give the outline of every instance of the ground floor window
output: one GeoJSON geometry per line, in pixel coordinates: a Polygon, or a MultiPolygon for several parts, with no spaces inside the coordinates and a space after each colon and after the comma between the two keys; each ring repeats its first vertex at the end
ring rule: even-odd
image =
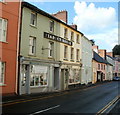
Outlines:
{"type": "Polygon", "coordinates": [[[48,70],[47,66],[46,66],[32,65],[30,77],[31,77],[30,80],[30,86],[47,86],[48,84],[48,70]]]}
{"type": "Polygon", "coordinates": [[[75,84],[79,82],[80,82],[80,70],[78,69],[71,69],[69,73],[69,84],[75,84]]]}

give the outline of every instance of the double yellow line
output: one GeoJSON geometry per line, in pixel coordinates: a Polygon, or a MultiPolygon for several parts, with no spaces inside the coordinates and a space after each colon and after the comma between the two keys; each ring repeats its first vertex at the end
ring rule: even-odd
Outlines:
{"type": "Polygon", "coordinates": [[[99,111],[98,111],[96,115],[100,115],[104,113],[106,111],[114,104],[120,99],[120,95],[116,97],[103,108],[99,111]]]}

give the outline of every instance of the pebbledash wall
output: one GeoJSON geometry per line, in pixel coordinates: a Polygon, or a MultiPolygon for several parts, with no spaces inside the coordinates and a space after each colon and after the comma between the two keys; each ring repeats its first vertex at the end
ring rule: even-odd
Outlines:
{"type": "Polygon", "coordinates": [[[0,74],[1,72],[0,79],[0,90],[1,88],[0,93],[4,94],[2,95],[9,94],[13,93],[12,94],[17,92],[16,86],[17,80],[16,76],[17,70],[17,56],[18,38],[18,33],[19,25],[18,27],[19,18],[20,4],[19,0],[17,1],[19,2],[13,2],[15,1],[8,2],[7,0],[5,1],[1,1],[0,4],[0,37],[0,74]]]}

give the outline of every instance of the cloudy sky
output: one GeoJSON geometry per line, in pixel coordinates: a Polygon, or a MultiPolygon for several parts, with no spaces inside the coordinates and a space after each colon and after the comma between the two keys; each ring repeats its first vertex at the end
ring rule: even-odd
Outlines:
{"type": "Polygon", "coordinates": [[[103,49],[107,49],[107,51],[111,51],[113,47],[117,44],[118,44],[118,3],[114,1],[113,3],[112,0],[108,0],[112,2],[95,2],[94,1],[95,0],[88,1],[90,2],[83,1],[77,1],[73,0],[72,2],[44,2],[44,0],[36,0],[36,2],[31,2],[33,1],[26,0],[43,10],[51,14],[61,10],[67,10],[68,12],[68,16],[69,24],[73,24],[71,23],[77,24],[79,31],[81,31],[89,39],[93,39],[95,40],[95,44],[99,46],[99,48],[103,49]],[[43,2],[38,2],[41,1],[43,2]]]}

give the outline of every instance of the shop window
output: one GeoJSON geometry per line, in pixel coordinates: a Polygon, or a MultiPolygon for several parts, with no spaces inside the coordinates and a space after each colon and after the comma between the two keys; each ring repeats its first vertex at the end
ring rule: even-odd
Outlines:
{"type": "Polygon", "coordinates": [[[32,69],[34,70],[31,71],[31,75],[30,86],[47,86],[47,77],[48,71],[46,66],[40,66],[34,65],[32,69]]]}

